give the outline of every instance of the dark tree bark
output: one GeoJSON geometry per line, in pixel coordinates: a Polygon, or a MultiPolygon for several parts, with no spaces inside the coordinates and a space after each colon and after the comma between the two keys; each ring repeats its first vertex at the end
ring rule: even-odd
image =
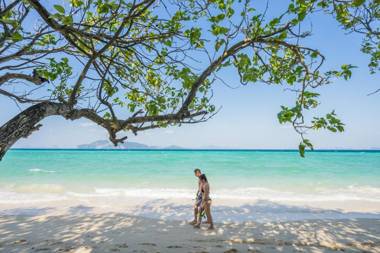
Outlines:
{"type": "Polygon", "coordinates": [[[68,110],[67,106],[58,103],[48,102],[43,102],[34,105],[21,112],[2,126],[0,128],[0,160],[1,160],[9,148],[16,142],[20,139],[28,137],[31,133],[37,130],[42,126],[40,123],[43,119],[49,116],[56,115],[60,115],[64,114],[68,110]]]}

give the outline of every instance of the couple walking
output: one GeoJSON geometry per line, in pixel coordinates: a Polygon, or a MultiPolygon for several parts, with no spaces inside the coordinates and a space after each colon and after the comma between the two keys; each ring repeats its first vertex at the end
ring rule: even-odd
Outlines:
{"type": "Polygon", "coordinates": [[[194,226],[196,228],[200,228],[202,218],[205,212],[205,214],[207,218],[206,224],[210,224],[208,229],[210,230],[214,229],[213,222],[211,214],[211,208],[210,187],[207,178],[205,174],[202,174],[201,170],[197,168],[194,171],[195,176],[198,178],[198,190],[196,196],[194,208],[194,220],[189,223],[194,226]]]}

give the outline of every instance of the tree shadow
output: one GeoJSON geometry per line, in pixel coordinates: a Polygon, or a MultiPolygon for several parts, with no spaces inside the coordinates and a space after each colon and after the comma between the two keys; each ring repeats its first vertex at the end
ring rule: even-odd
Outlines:
{"type": "Polygon", "coordinates": [[[82,214],[91,213],[89,212],[93,211],[94,207],[90,207],[82,205],[77,205],[79,206],[74,206],[69,208],[68,212],[71,214],[75,215],[76,214],[82,214]]]}
{"type": "MultiPolygon", "coordinates": [[[[288,221],[319,219],[346,219],[367,218],[380,219],[380,213],[366,212],[347,212],[337,209],[327,209],[299,206],[287,205],[265,200],[260,200],[252,204],[248,204],[237,206],[230,206],[222,205],[212,206],[212,212],[215,219],[216,220],[221,223],[228,222],[243,222],[248,220],[257,222],[288,221]]],[[[164,199],[157,199],[151,201],[145,202],[144,205],[139,206],[133,211],[134,215],[159,219],[180,220],[187,219],[191,219],[192,211],[191,213],[192,205],[188,205],[174,204],[174,203],[164,199]]]]}
{"type": "Polygon", "coordinates": [[[214,215],[217,222],[215,231],[207,231],[205,227],[199,230],[188,225],[185,218],[191,217],[191,205],[178,205],[161,200],[152,200],[136,208],[134,217],[127,214],[110,212],[106,213],[98,213],[91,207],[81,205],[70,207],[66,214],[57,216],[48,215],[46,210],[40,209],[32,210],[26,215],[0,215],[0,252],[170,252],[292,252],[296,251],[311,252],[334,252],[338,251],[355,252],[380,252],[380,215],[367,213],[344,213],[340,211],[282,205],[266,201],[260,201],[253,205],[245,205],[234,207],[220,206],[214,207],[214,215]],[[265,214],[267,212],[281,215],[286,214],[301,215],[298,220],[280,221],[276,219],[259,222],[255,221],[255,215],[265,214]],[[247,218],[243,223],[233,219],[240,215],[247,218]],[[302,219],[304,213],[314,215],[314,219],[302,219]]]}

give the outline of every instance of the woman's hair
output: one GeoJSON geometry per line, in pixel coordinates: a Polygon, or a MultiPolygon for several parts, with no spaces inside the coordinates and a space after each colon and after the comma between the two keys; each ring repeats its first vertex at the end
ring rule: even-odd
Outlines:
{"type": "Polygon", "coordinates": [[[205,180],[203,181],[208,182],[207,178],[205,174],[203,174],[199,176],[200,181],[201,180],[205,180]]]}
{"type": "Polygon", "coordinates": [[[194,173],[200,172],[202,171],[198,168],[197,167],[194,171],[194,173]]]}

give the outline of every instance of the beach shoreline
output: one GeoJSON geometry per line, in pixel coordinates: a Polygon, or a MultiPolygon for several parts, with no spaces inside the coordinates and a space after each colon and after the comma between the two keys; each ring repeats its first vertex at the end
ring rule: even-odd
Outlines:
{"type": "Polygon", "coordinates": [[[282,152],[244,152],[210,151],[172,152],[160,151],[140,152],[66,151],[12,150],[1,164],[0,175],[0,252],[10,253],[15,252],[70,252],[74,253],[105,252],[199,253],[214,252],[334,252],[338,251],[353,252],[379,252],[380,238],[380,195],[379,172],[380,153],[356,152],[325,152],[308,154],[307,158],[301,160],[296,153],[282,152]],[[211,186],[212,212],[216,228],[213,232],[206,231],[206,225],[199,231],[186,223],[192,219],[197,180],[192,171],[199,166],[207,176],[211,186]]]}
{"type": "MultiPolygon", "coordinates": [[[[307,215],[300,219],[328,218],[333,219],[358,218],[371,218],[376,217],[380,218],[380,201],[355,200],[345,201],[317,201],[312,199],[300,201],[274,201],[266,199],[248,200],[213,198],[212,202],[213,212],[217,214],[218,218],[222,221],[228,218],[234,218],[240,222],[250,220],[257,222],[263,222],[257,217],[260,216],[266,221],[271,219],[284,221],[289,220],[297,220],[297,217],[290,215],[291,214],[299,215],[301,213],[307,215]],[[240,209],[245,211],[239,213],[240,209]],[[322,216],[328,214],[327,218],[322,216]],[[261,216],[266,213],[268,216],[261,216]],[[272,214],[278,215],[275,218],[272,214]],[[285,216],[281,214],[289,214],[285,216]]],[[[32,201],[11,201],[7,199],[0,200],[0,215],[34,215],[33,211],[29,214],[28,210],[46,210],[49,215],[60,215],[64,214],[73,207],[84,207],[89,209],[93,213],[107,213],[109,212],[145,215],[149,218],[154,218],[158,215],[163,215],[167,218],[175,220],[190,219],[193,199],[180,197],[172,198],[139,197],[111,196],[97,196],[89,197],[86,195],[82,196],[45,199],[36,199],[32,201]],[[171,215],[164,215],[168,213],[171,215]]]]}

